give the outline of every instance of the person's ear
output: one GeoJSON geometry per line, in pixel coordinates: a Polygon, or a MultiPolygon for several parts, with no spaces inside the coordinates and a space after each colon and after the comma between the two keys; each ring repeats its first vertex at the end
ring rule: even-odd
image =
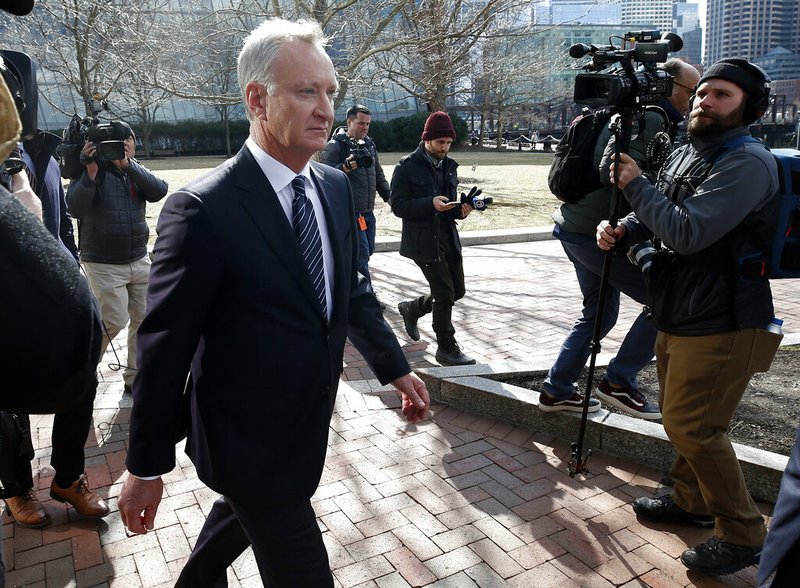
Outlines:
{"type": "Polygon", "coordinates": [[[245,89],[246,103],[254,118],[266,120],[266,113],[269,96],[264,85],[257,82],[249,82],[245,89]]]}

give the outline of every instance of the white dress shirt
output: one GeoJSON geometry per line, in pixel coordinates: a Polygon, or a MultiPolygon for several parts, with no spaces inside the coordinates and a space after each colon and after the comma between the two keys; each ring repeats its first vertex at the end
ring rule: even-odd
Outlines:
{"type": "Polygon", "coordinates": [[[298,174],[273,158],[260,147],[252,138],[248,137],[245,144],[259,165],[276,194],[285,214],[290,227],[292,227],[292,202],[294,198],[294,190],[291,184],[292,180],[299,175],[305,176],[305,192],[307,197],[312,203],[319,229],[322,244],[326,294],[326,302],[329,320],[332,310],[333,252],[320,196],[308,163],[298,174]]]}

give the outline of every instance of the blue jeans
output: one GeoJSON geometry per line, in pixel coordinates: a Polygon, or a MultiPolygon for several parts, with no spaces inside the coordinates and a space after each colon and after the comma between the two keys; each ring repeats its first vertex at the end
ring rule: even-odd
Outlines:
{"type": "MultiPolygon", "coordinates": [[[[552,234],[560,240],[568,257],[573,264],[583,297],[583,310],[561,347],[560,351],[543,384],[544,391],[558,400],[569,398],[575,391],[574,387],[591,353],[590,348],[596,317],[602,270],[605,253],[597,247],[594,236],[570,232],[556,226],[552,234]]],[[[612,384],[633,388],[637,386],[636,376],[640,370],[652,360],[657,332],[643,311],[636,319],[624,339],[617,354],[607,367],[606,378],[612,384]]],[[[642,273],[624,256],[616,255],[612,257],[606,296],[606,303],[600,335],[600,340],[612,329],[618,319],[620,291],[643,305],[646,301],[646,285],[642,273]]]]}
{"type": "Polygon", "coordinates": [[[374,214],[371,210],[366,212],[356,212],[356,218],[363,216],[366,222],[366,230],[361,230],[359,225],[358,235],[359,243],[358,263],[357,270],[361,273],[371,282],[368,266],[369,259],[375,249],[376,221],[374,214]]]}

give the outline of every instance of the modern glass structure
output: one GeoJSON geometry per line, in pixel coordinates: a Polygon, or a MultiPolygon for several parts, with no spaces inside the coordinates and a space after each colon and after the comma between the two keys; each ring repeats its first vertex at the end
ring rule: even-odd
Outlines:
{"type": "Polygon", "coordinates": [[[707,0],[707,19],[706,46],[704,62],[710,64],[724,57],[742,57],[750,59],[758,59],[778,47],[782,47],[793,53],[800,53],[800,0],[707,0]]]}

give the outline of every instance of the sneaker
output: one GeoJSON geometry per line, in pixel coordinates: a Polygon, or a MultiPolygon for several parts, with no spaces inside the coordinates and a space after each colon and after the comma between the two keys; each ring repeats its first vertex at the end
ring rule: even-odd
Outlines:
{"type": "MultiPolygon", "coordinates": [[[[541,392],[539,398],[539,410],[546,412],[553,412],[564,411],[583,412],[584,396],[576,391],[569,398],[562,400],[558,400],[551,396],[545,392],[541,392]]],[[[589,401],[588,412],[590,413],[598,411],[601,407],[601,403],[596,399],[590,397],[589,401]]]]}
{"type": "Polygon", "coordinates": [[[5,498],[7,511],[20,525],[31,528],[41,528],[47,526],[50,521],[49,517],[31,487],[25,494],[18,496],[5,498]]]}
{"type": "Polygon", "coordinates": [[[51,485],[50,496],[57,501],[70,503],[80,515],[87,517],[99,518],[107,515],[110,510],[105,501],[89,489],[85,473],[81,476],[67,488],[62,488],[53,481],[51,485]]]}
{"type": "Polygon", "coordinates": [[[701,573],[714,576],[730,574],[759,563],[762,547],[758,547],[734,545],[713,535],[708,541],[693,548],[684,551],[680,558],[683,564],[691,570],[701,573]]]}
{"type": "Polygon", "coordinates": [[[444,366],[450,366],[471,365],[476,364],[476,360],[468,356],[462,352],[457,344],[450,350],[445,350],[441,348],[438,348],[435,356],[438,363],[444,366]]]}
{"type": "Polygon", "coordinates": [[[398,304],[398,310],[403,319],[405,330],[413,341],[420,341],[420,334],[417,325],[418,317],[412,316],[410,306],[410,302],[405,301],[398,304]]]}
{"type": "Polygon", "coordinates": [[[632,504],[633,509],[638,518],[651,522],[681,524],[706,528],[714,526],[714,518],[710,515],[704,515],[694,514],[686,511],[674,503],[670,495],[666,494],[655,498],[645,497],[637,498],[632,504]]]}
{"type": "Polygon", "coordinates": [[[659,408],[655,405],[649,402],[645,397],[638,389],[625,387],[615,388],[604,378],[593,392],[600,400],[630,415],[648,420],[658,420],[662,418],[659,408]]]}

